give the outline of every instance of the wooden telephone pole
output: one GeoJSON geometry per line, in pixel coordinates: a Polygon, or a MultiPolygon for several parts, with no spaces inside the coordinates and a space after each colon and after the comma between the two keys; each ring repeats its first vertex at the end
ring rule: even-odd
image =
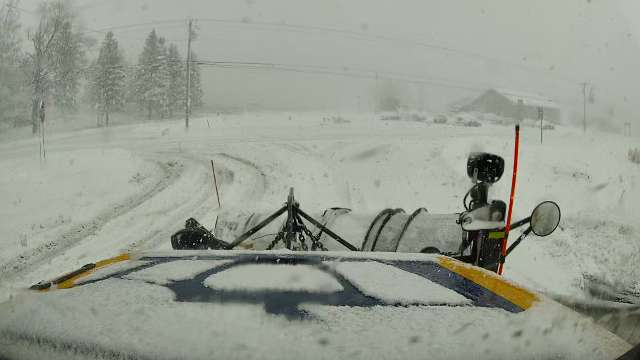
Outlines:
{"type": "Polygon", "coordinates": [[[186,67],[186,88],[185,111],[185,127],[189,129],[189,120],[191,108],[191,54],[192,54],[191,50],[192,36],[193,32],[192,28],[193,24],[193,20],[189,18],[188,23],[188,39],[187,44],[186,67]]]}

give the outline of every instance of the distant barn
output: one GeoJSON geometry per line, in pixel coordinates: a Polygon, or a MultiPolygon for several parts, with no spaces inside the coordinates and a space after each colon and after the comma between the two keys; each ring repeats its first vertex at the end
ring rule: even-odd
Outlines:
{"type": "Polygon", "coordinates": [[[538,108],[543,108],[545,120],[552,122],[558,122],[560,119],[560,107],[552,100],[539,95],[504,89],[491,89],[486,91],[477,98],[467,105],[461,107],[460,110],[472,112],[489,113],[505,117],[516,119],[520,118],[527,119],[538,119],[538,108]],[[522,100],[522,108],[517,104],[522,100]]]}

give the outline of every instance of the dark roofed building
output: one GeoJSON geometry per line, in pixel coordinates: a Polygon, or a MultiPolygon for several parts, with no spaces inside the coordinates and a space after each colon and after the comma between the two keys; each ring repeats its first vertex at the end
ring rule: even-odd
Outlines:
{"type": "Polygon", "coordinates": [[[560,119],[560,107],[552,100],[539,95],[504,89],[489,89],[469,104],[461,107],[462,111],[489,113],[509,118],[518,119],[521,115],[523,119],[538,119],[538,108],[543,108],[545,120],[552,122],[558,122],[560,119]],[[522,108],[520,109],[518,104],[522,100],[522,108]]]}

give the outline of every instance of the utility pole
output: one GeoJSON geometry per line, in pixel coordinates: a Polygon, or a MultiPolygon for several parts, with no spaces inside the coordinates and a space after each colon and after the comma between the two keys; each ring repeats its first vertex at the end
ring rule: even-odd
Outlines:
{"type": "Polygon", "coordinates": [[[587,98],[587,88],[588,84],[589,83],[585,82],[580,85],[582,85],[583,97],[583,131],[586,133],[587,122],[586,121],[587,98]]]}
{"type": "Polygon", "coordinates": [[[185,111],[185,126],[188,130],[189,126],[189,120],[191,108],[191,50],[192,36],[193,32],[192,30],[193,20],[189,18],[188,23],[188,38],[187,45],[186,68],[186,88],[185,111]]]}
{"type": "Polygon", "coordinates": [[[45,136],[45,102],[43,98],[41,101],[40,99],[39,110],[39,117],[40,123],[39,128],[41,136],[40,143],[40,152],[41,160],[46,160],[45,136]]]}
{"type": "Polygon", "coordinates": [[[374,114],[377,114],[377,109],[379,108],[380,102],[380,97],[379,80],[379,76],[377,70],[375,73],[375,97],[377,98],[374,100],[378,102],[378,104],[374,104],[374,114]]]}
{"type": "Polygon", "coordinates": [[[522,99],[518,99],[517,104],[517,115],[516,122],[518,126],[519,126],[524,119],[524,104],[522,99]]]}
{"type": "Polygon", "coordinates": [[[544,111],[543,107],[538,107],[538,117],[540,121],[540,139],[541,145],[543,142],[543,125],[544,115],[544,111]]]}
{"type": "Polygon", "coordinates": [[[627,121],[624,125],[624,133],[625,135],[630,137],[631,135],[631,123],[627,121]]]}

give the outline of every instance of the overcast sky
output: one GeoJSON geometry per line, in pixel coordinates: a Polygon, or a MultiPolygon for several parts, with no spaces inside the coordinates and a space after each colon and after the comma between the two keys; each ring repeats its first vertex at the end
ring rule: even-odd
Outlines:
{"type": "MultiPolygon", "coordinates": [[[[436,112],[454,100],[474,96],[485,87],[498,87],[545,94],[569,108],[579,106],[581,99],[580,81],[594,84],[597,104],[601,112],[614,106],[617,116],[632,115],[632,108],[640,99],[639,73],[640,53],[640,2],[636,0],[408,0],[399,1],[335,0],[76,0],[86,27],[94,30],[152,22],[156,23],[114,30],[131,62],[135,61],[147,34],[153,28],[183,50],[186,44],[186,17],[195,17],[200,36],[193,45],[200,58],[208,60],[257,61],[377,71],[388,75],[392,73],[425,81],[424,85],[395,81],[410,105],[424,104],[436,112]],[[285,24],[290,27],[267,26],[263,23],[285,24]],[[288,25],[303,25],[299,29],[288,25]],[[325,30],[344,30],[350,33],[325,30]]],[[[282,107],[367,108],[376,85],[376,80],[347,78],[329,75],[271,72],[209,68],[203,69],[208,104],[241,106],[250,103],[282,107]]],[[[22,0],[21,7],[28,10],[37,8],[37,0],[22,0]]],[[[33,21],[33,15],[23,14],[24,22],[33,21]]]]}

